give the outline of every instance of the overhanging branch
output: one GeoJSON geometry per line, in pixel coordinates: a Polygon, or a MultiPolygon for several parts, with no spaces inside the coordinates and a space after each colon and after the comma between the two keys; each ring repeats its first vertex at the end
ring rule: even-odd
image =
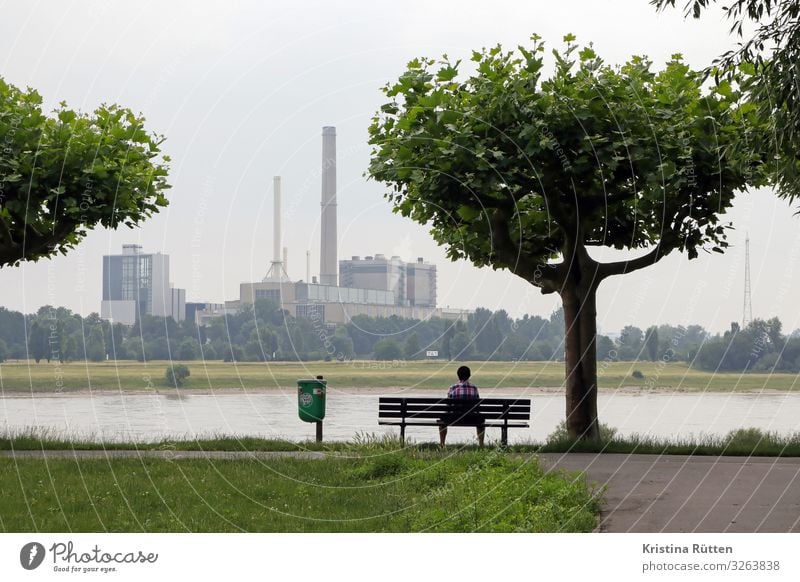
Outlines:
{"type": "Polygon", "coordinates": [[[663,249],[661,243],[658,243],[653,249],[644,255],[634,259],[609,263],[601,263],[599,270],[600,277],[604,278],[609,276],[625,274],[653,265],[667,255],[669,251],[663,249]]]}

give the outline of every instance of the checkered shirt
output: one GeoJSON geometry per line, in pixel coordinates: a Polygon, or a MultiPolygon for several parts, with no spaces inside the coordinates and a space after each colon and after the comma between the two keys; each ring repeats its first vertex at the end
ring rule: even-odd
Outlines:
{"type": "Polygon", "coordinates": [[[477,387],[472,384],[467,380],[460,381],[449,388],[447,396],[448,398],[461,399],[475,399],[480,398],[477,387]]]}

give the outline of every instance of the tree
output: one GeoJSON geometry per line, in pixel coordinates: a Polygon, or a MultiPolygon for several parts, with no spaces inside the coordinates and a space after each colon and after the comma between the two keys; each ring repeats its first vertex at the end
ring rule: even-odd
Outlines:
{"type": "Polygon", "coordinates": [[[182,360],[193,360],[197,359],[198,355],[198,350],[197,341],[190,338],[185,338],[180,344],[178,354],[178,358],[182,360]]]}
{"type": "Polygon", "coordinates": [[[405,340],[403,349],[405,360],[411,360],[418,359],[420,356],[421,345],[420,347],[419,333],[413,332],[405,340]]]}
{"type": "Polygon", "coordinates": [[[658,329],[656,326],[652,326],[646,331],[645,338],[645,345],[650,361],[656,361],[659,356],[659,342],[658,329]]]}
{"type": "Polygon", "coordinates": [[[452,359],[466,360],[472,355],[474,348],[474,344],[468,332],[463,330],[457,332],[453,337],[451,341],[451,351],[452,359]]]}
{"type": "Polygon", "coordinates": [[[616,346],[611,338],[603,335],[597,335],[596,346],[597,358],[602,361],[610,362],[619,360],[619,355],[616,346]]]}
{"type": "Polygon", "coordinates": [[[46,326],[42,324],[38,321],[34,321],[31,325],[28,345],[29,349],[29,354],[35,361],[38,364],[42,358],[50,359],[49,354],[46,326]]]}
{"type": "Polygon", "coordinates": [[[91,328],[88,339],[86,341],[86,358],[91,361],[103,361],[106,357],[106,347],[102,325],[96,325],[91,328]]]}
{"type": "Polygon", "coordinates": [[[176,388],[183,386],[185,381],[190,375],[190,369],[184,364],[172,364],[167,367],[165,373],[165,379],[168,386],[172,386],[176,388]]]}
{"type": "Polygon", "coordinates": [[[166,181],[168,156],[159,156],[162,137],[148,134],[143,127],[144,118],[116,105],[100,106],[92,115],[69,110],[62,102],[50,117],[41,112],[42,97],[34,90],[22,91],[0,78],[0,181],[0,267],[14,265],[24,260],[36,260],[66,253],[83,239],[89,230],[98,226],[113,228],[123,225],[134,227],[168,203],[163,193],[169,187],[166,181]]]}
{"type": "Polygon", "coordinates": [[[388,100],[374,117],[369,129],[372,149],[368,175],[390,187],[385,195],[397,213],[429,226],[433,237],[453,260],[468,259],[477,265],[508,270],[548,293],[560,294],[565,322],[567,426],[573,437],[597,437],[596,291],[602,280],[650,266],[675,250],[694,258],[702,248],[722,253],[726,246],[726,227],[717,216],[730,207],[735,191],[746,187],[752,168],[736,147],[753,111],[737,107],[741,94],[729,88],[703,92],[702,77],[674,56],[660,72],[652,72],[650,60],[637,56],[621,67],[606,66],[589,45],[578,52],[571,35],[563,52],[556,52],[553,77],[542,81],[544,45],[534,35],[532,48],[519,47],[518,54],[499,48],[472,52],[474,73],[459,81],[460,61],[413,59],[398,80],[383,87],[388,100]],[[633,250],[648,249],[642,256],[601,263],[588,250],[598,247],[633,250]]]}
{"type": "Polygon", "coordinates": [[[376,342],[374,349],[374,356],[376,360],[399,360],[402,356],[402,351],[398,342],[392,339],[385,338],[376,342]]]}
{"type": "MultiPolygon", "coordinates": [[[[768,162],[766,168],[772,176],[779,195],[793,199],[800,193],[800,166],[797,153],[800,149],[800,86],[797,81],[797,64],[800,59],[800,0],[729,0],[723,10],[731,25],[731,32],[740,38],[738,49],[721,54],[710,71],[721,86],[729,85],[736,72],[745,72],[746,76],[739,80],[750,102],[756,106],[766,129],[753,137],[751,147],[768,162]],[[748,21],[755,25],[752,35],[746,37],[744,32],[748,21]]],[[[698,18],[716,0],[686,0],[685,14],[698,18]]],[[[660,11],[669,6],[675,6],[677,0],[650,0],[660,11]]]]}
{"type": "Polygon", "coordinates": [[[214,360],[218,359],[218,355],[215,348],[212,344],[208,344],[201,347],[202,351],[201,350],[201,355],[203,360],[214,360]]]}
{"type": "Polygon", "coordinates": [[[8,347],[5,341],[1,339],[0,340],[0,363],[2,363],[6,361],[9,355],[9,352],[8,347]]]}
{"type": "Polygon", "coordinates": [[[354,343],[348,332],[348,327],[341,325],[336,328],[334,336],[330,339],[334,352],[333,357],[340,360],[348,360],[353,358],[355,354],[354,347],[354,343]]]}
{"type": "Polygon", "coordinates": [[[455,334],[456,333],[454,324],[449,324],[446,328],[442,336],[440,349],[442,357],[446,359],[451,360],[453,356],[452,341],[455,334]]]}
{"type": "Polygon", "coordinates": [[[642,343],[644,335],[641,329],[635,326],[627,325],[622,329],[618,340],[619,356],[620,360],[638,360],[642,349],[642,343]]]}

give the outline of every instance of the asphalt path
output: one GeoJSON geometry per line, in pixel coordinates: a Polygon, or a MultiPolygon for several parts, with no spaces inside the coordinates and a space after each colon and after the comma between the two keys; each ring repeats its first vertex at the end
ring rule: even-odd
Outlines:
{"type": "Polygon", "coordinates": [[[599,532],[747,532],[800,532],[800,458],[690,456],[668,455],[572,454],[543,454],[538,456],[549,470],[583,471],[592,486],[606,488],[599,532]]]}

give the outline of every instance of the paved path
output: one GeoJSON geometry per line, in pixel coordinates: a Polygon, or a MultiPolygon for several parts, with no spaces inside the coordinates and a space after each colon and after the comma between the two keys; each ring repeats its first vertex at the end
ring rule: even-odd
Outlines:
{"type": "Polygon", "coordinates": [[[730,457],[655,455],[574,454],[544,454],[539,456],[549,468],[585,471],[590,482],[607,487],[601,518],[600,532],[800,532],[800,458],[730,457]]]}
{"type": "MultiPolygon", "coordinates": [[[[800,532],[800,458],[764,458],[657,455],[573,454],[543,454],[538,456],[550,470],[564,469],[585,472],[590,482],[606,488],[599,530],[605,532],[800,532]]],[[[0,457],[99,459],[111,458],[216,459],[325,458],[328,453],[311,451],[299,452],[250,452],[146,450],[38,451],[0,451],[0,457]]]]}

